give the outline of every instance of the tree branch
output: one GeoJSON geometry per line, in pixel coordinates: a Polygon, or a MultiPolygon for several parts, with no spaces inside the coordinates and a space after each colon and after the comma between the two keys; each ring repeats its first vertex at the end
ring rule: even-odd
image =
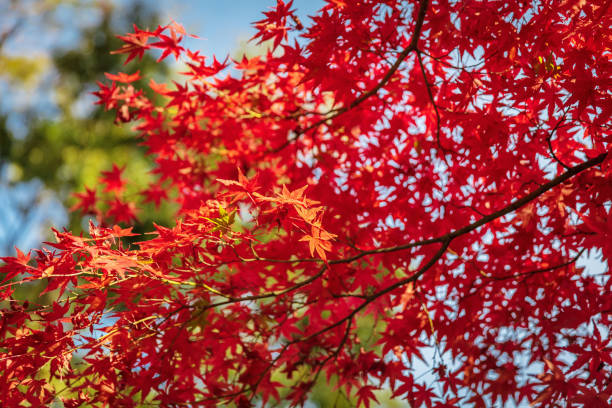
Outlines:
{"type": "MultiPolygon", "coordinates": [[[[437,243],[443,243],[444,252],[452,240],[458,237],[469,233],[524,206],[546,192],[576,175],[603,162],[609,153],[606,152],[573,167],[557,177],[539,187],[530,193],[499,210],[463,227],[440,236],[399,245],[363,251],[356,255],[341,259],[331,260],[314,275],[307,279],[281,291],[229,299],[208,305],[206,309],[244,301],[250,301],[280,296],[291,292],[309,284],[319,278],[328,269],[327,265],[351,263],[366,256],[394,252],[437,243]]],[[[382,296],[397,287],[388,287],[367,298],[382,296]]],[[[417,279],[424,271],[414,278],[410,277],[397,282],[398,287],[417,279]]],[[[318,262],[325,263],[320,258],[318,262]]],[[[372,300],[366,300],[367,304],[372,300]]]]}

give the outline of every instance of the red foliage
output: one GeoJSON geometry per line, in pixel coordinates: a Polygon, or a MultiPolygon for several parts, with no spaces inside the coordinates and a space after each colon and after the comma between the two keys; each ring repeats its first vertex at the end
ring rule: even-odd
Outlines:
{"type": "Polygon", "coordinates": [[[611,70],[609,1],[559,1],[329,1],[306,28],[282,0],[257,23],[256,39],[274,41],[266,56],[221,63],[180,46],[185,33],[177,23],[151,31],[139,30],[121,37],[128,62],[153,47],[185,63],[184,81],[166,85],[150,82],[155,101],[129,83],[139,75],[118,74],[96,94],[107,109],[116,109],[118,121],[131,121],[155,162],[158,179],[136,200],[124,196],[124,180],[118,167],[103,174],[104,191],[86,189],[73,209],[101,215],[87,238],[59,232],[52,249],[4,259],[0,332],[0,402],[13,407],[25,400],[35,407],[61,398],[66,406],[136,406],[142,401],[163,406],[212,406],[232,400],[238,407],[282,398],[299,405],[318,378],[336,378],[338,386],[367,407],[376,402],[376,389],[390,387],[395,397],[407,400],[414,407],[502,406],[512,400],[544,407],[608,407],[612,397],[612,364],[609,326],[612,307],[610,268],[597,274],[575,265],[579,256],[599,248],[607,265],[611,258],[612,157],[610,150],[611,70]],[[132,230],[105,227],[113,222],[131,222],[141,203],[175,200],[180,207],[175,227],[157,226],[137,244],[125,244],[132,230]],[[60,294],[51,305],[23,304],[13,296],[15,286],[41,279],[60,294]],[[435,350],[430,374],[424,379],[412,363],[427,358],[435,350]]]}

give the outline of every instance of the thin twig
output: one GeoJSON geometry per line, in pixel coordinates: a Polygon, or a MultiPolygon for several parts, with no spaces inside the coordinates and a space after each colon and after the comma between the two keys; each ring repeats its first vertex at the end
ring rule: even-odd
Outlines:
{"type": "Polygon", "coordinates": [[[567,170],[571,168],[567,165],[557,157],[552,146],[551,139],[554,134],[558,129],[561,124],[565,119],[567,112],[568,111],[566,111],[556,124],[554,127],[550,132],[546,140],[548,145],[549,151],[552,157],[556,162],[567,170]]]}
{"type": "Polygon", "coordinates": [[[442,146],[440,139],[441,133],[441,119],[438,107],[435,101],[431,87],[431,85],[428,81],[420,50],[416,50],[417,58],[426,88],[429,99],[433,107],[436,117],[436,138],[438,147],[444,152],[448,150],[442,146]]]}

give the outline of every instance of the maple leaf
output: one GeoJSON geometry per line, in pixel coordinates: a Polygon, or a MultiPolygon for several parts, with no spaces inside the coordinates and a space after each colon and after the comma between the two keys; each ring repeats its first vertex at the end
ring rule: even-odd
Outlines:
{"type": "Polygon", "coordinates": [[[79,210],[82,214],[96,214],[96,209],[97,197],[95,189],[86,188],[85,192],[79,193],[74,193],[73,196],[77,198],[79,201],[69,209],[72,212],[79,210]]]}
{"type": "Polygon", "coordinates": [[[294,207],[296,211],[304,221],[305,221],[309,224],[316,226],[321,226],[322,207],[318,207],[308,208],[301,205],[295,205],[294,207]]]}
{"type": "Polygon", "coordinates": [[[244,199],[249,198],[255,205],[255,200],[253,196],[255,192],[260,189],[257,182],[257,178],[247,179],[242,172],[240,168],[238,168],[238,181],[221,179],[216,180],[228,187],[229,187],[230,193],[227,194],[232,198],[231,204],[244,199]]]}
{"type": "Polygon", "coordinates": [[[313,225],[311,228],[311,235],[306,235],[299,240],[308,242],[311,255],[312,257],[315,251],[322,260],[327,261],[326,252],[330,252],[332,250],[332,246],[331,242],[336,236],[336,235],[329,233],[321,228],[313,225]]]}
{"type": "Polygon", "coordinates": [[[159,84],[154,81],[155,80],[151,78],[149,84],[150,88],[157,93],[164,95],[168,94],[170,92],[166,84],[159,84]]]}
{"type": "Polygon", "coordinates": [[[18,275],[22,273],[27,269],[30,268],[29,263],[31,259],[31,253],[24,254],[19,248],[15,247],[16,254],[16,258],[12,257],[0,257],[0,260],[5,264],[0,266],[0,273],[5,273],[0,283],[3,283],[9,281],[18,275]]]}
{"type": "Polygon", "coordinates": [[[103,171],[101,180],[106,186],[104,189],[105,192],[113,192],[118,194],[123,191],[126,183],[121,177],[123,170],[124,172],[125,167],[121,168],[114,164],[112,170],[108,171],[103,171]]]}
{"type": "MultiPolygon", "coordinates": [[[[213,63],[209,66],[206,65],[203,56],[200,60],[199,58],[197,63],[188,62],[187,64],[191,69],[191,71],[182,74],[188,75],[192,75],[197,78],[204,78],[216,75],[227,67],[229,63],[227,59],[223,62],[219,62],[216,58],[216,56],[213,56],[213,63]]],[[[192,53],[191,57],[192,59],[197,58],[192,53]]]]}
{"type": "Polygon", "coordinates": [[[277,0],[277,5],[271,11],[263,12],[266,18],[253,23],[258,30],[258,33],[251,39],[260,38],[259,42],[260,44],[266,40],[273,39],[273,47],[275,48],[280,44],[282,40],[287,38],[288,27],[286,26],[287,18],[293,15],[293,11],[289,9],[293,6],[293,0],[286,3],[282,0],[277,0]]]}
{"type": "Polygon", "coordinates": [[[129,237],[133,236],[137,236],[140,234],[134,233],[132,232],[133,228],[134,227],[122,228],[117,225],[113,225],[112,229],[111,227],[110,235],[115,238],[129,237]]]}
{"type": "Polygon", "coordinates": [[[112,83],[110,87],[100,82],[96,82],[100,90],[92,93],[100,99],[95,103],[103,105],[106,110],[114,109],[117,105],[117,102],[120,91],[115,82],[112,83]]]}
{"type": "Polygon", "coordinates": [[[133,203],[128,203],[121,201],[116,197],[111,201],[109,203],[109,208],[107,211],[107,215],[115,220],[115,222],[123,222],[127,224],[131,223],[132,221],[136,220],[136,211],[135,207],[133,203]]]}
{"type": "Polygon", "coordinates": [[[180,54],[184,51],[183,47],[179,45],[183,38],[183,36],[177,36],[177,35],[175,30],[171,30],[171,35],[169,36],[162,34],[158,34],[157,38],[161,40],[151,44],[151,47],[159,48],[163,50],[161,55],[158,59],[157,62],[164,60],[168,55],[173,54],[178,62],[180,54]]]}
{"type": "Polygon", "coordinates": [[[161,203],[168,198],[167,190],[163,188],[158,184],[154,184],[149,187],[141,192],[145,197],[144,202],[153,202],[158,209],[161,203]]]}
{"type": "Polygon", "coordinates": [[[373,391],[375,391],[378,389],[376,387],[367,385],[360,388],[357,392],[357,398],[358,396],[357,404],[359,407],[362,403],[367,408],[369,407],[372,402],[379,403],[373,391]]]}
{"type": "Polygon", "coordinates": [[[131,74],[127,74],[120,72],[116,75],[108,73],[105,73],[105,76],[113,81],[115,81],[125,83],[130,83],[136,81],[140,79],[140,71],[136,71],[135,73],[131,74]]]}
{"type": "Polygon", "coordinates": [[[140,60],[143,56],[145,51],[151,47],[151,45],[147,44],[149,37],[156,36],[156,33],[143,30],[141,30],[134,24],[134,33],[129,33],[123,36],[119,35],[116,37],[125,42],[120,49],[115,51],[111,51],[111,54],[118,54],[127,53],[128,56],[124,64],[126,64],[137,56],[140,60]]]}
{"type": "Polygon", "coordinates": [[[260,56],[256,56],[249,58],[245,54],[240,62],[235,62],[234,68],[246,71],[254,71],[265,66],[262,62],[260,56]]]}
{"type": "Polygon", "coordinates": [[[182,25],[175,21],[175,20],[171,19],[171,23],[170,24],[166,26],[171,32],[177,33],[183,36],[187,36],[191,37],[195,39],[199,39],[200,38],[196,35],[192,34],[188,34],[182,25]]]}
{"type": "Polygon", "coordinates": [[[264,201],[274,201],[280,204],[287,204],[291,205],[295,207],[301,206],[302,207],[309,207],[318,204],[319,202],[309,199],[304,196],[304,192],[308,186],[306,185],[300,188],[293,191],[289,191],[285,184],[284,186],[283,184],[281,192],[276,194],[276,197],[266,197],[260,194],[254,194],[258,199],[264,201]]]}
{"type": "Polygon", "coordinates": [[[220,205],[218,209],[219,217],[213,218],[203,217],[207,220],[211,222],[214,226],[211,231],[219,231],[222,236],[224,232],[229,232],[235,220],[236,210],[229,212],[220,205]]]}

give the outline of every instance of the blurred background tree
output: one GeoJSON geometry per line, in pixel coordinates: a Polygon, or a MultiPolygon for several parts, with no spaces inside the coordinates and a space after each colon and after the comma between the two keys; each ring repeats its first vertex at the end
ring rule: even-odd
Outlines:
{"type": "MultiPolygon", "coordinates": [[[[73,202],[71,192],[83,191],[84,186],[95,186],[100,171],[109,170],[113,162],[126,167],[124,173],[134,193],[147,182],[147,169],[152,165],[129,128],[114,123],[114,114],[94,104],[96,99],[91,93],[97,89],[96,81],[110,82],[103,74],[132,69],[122,65],[124,59],[109,53],[122,45],[115,35],[131,31],[133,24],[146,28],[155,28],[160,22],[157,12],[143,1],[135,0],[123,2],[77,0],[13,1],[0,7],[0,89],[5,97],[0,104],[0,207],[0,256],[14,254],[13,245],[28,249],[46,238],[49,224],[62,225],[78,233],[85,223],[79,215],[65,211],[73,202]],[[40,39],[39,48],[19,48],[20,36],[27,31],[40,39]]],[[[170,71],[165,63],[156,63],[154,58],[148,55],[137,65],[143,77],[154,78],[159,82],[167,80],[170,71]]],[[[158,223],[171,224],[169,209],[156,211],[151,205],[139,212],[139,225],[134,229],[142,231],[149,229],[153,217],[158,223]]]]}

